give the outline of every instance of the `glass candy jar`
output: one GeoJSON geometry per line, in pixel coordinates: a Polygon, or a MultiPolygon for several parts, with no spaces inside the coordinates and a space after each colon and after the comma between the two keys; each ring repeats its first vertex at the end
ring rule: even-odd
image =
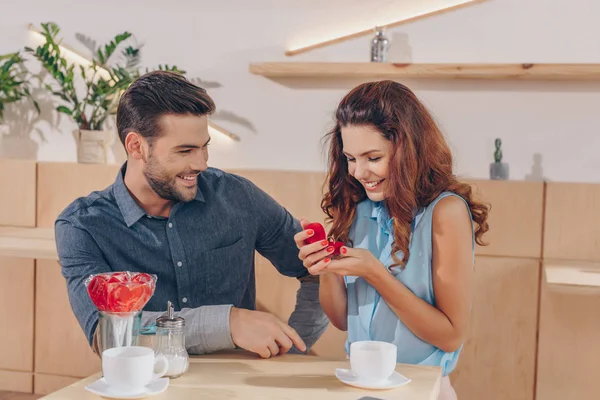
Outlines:
{"type": "Polygon", "coordinates": [[[156,337],[157,341],[156,354],[162,354],[168,359],[169,367],[165,377],[176,378],[182,375],[188,370],[189,362],[189,357],[185,345],[185,337],[184,333],[185,319],[181,317],[175,317],[172,303],[168,301],[167,314],[156,319],[156,337]]]}

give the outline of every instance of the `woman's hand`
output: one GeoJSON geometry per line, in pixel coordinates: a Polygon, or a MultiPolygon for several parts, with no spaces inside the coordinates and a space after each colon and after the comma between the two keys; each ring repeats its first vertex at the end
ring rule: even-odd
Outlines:
{"type": "Polygon", "coordinates": [[[340,250],[340,257],[333,259],[329,257],[321,260],[314,264],[309,268],[309,272],[314,275],[319,275],[325,273],[333,273],[340,276],[356,276],[363,277],[368,280],[376,273],[381,271],[385,268],[382,264],[369,250],[356,248],[351,248],[344,246],[340,250]]]}
{"type": "Polygon", "coordinates": [[[341,257],[328,262],[325,267],[325,271],[334,273],[341,276],[353,276],[362,277],[368,280],[376,273],[385,270],[385,266],[367,249],[355,248],[351,248],[344,246],[340,249],[341,257]]]}
{"type": "MultiPolygon", "coordinates": [[[[307,245],[306,240],[314,235],[314,231],[310,229],[306,230],[303,230],[294,235],[294,239],[299,250],[298,257],[311,274],[316,275],[314,272],[316,264],[328,263],[331,259],[331,255],[334,251],[334,247],[330,245],[327,239],[313,243],[307,245]]],[[[301,220],[301,224],[303,228],[310,223],[305,220],[301,220]]]]}

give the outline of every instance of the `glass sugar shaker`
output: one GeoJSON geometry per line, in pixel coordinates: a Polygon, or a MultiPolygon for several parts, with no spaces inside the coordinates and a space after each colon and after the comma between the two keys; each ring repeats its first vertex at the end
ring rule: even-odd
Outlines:
{"type": "Polygon", "coordinates": [[[156,335],[157,341],[156,354],[162,354],[167,358],[169,365],[168,371],[165,377],[176,378],[182,375],[188,370],[189,362],[189,357],[185,345],[185,336],[184,331],[185,323],[185,319],[181,317],[175,317],[173,305],[169,300],[167,308],[167,314],[156,319],[156,335]]]}

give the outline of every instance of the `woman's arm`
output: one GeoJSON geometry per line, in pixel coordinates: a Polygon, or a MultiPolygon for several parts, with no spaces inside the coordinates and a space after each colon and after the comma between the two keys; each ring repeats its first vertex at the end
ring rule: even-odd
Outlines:
{"type": "Polygon", "coordinates": [[[334,249],[327,240],[318,241],[307,245],[305,241],[315,233],[312,229],[304,230],[308,223],[306,220],[301,220],[301,225],[303,230],[294,235],[294,239],[299,250],[298,256],[309,273],[313,275],[319,275],[319,301],[323,310],[333,325],[337,328],[343,331],[347,331],[347,296],[344,278],[338,275],[321,270],[331,261],[331,256],[334,249]]]}
{"type": "Polygon", "coordinates": [[[472,224],[465,204],[461,199],[451,196],[439,201],[434,210],[432,233],[433,250],[432,269],[434,292],[436,308],[432,306],[412,293],[408,288],[382,268],[372,268],[373,272],[364,278],[379,291],[382,297],[403,323],[419,338],[447,352],[456,351],[465,340],[469,321],[471,298],[472,260],[472,224]]]}
{"type": "Polygon", "coordinates": [[[321,306],[333,325],[340,330],[345,331],[347,330],[347,294],[343,277],[332,273],[324,273],[320,275],[320,282],[319,297],[321,306]]]}

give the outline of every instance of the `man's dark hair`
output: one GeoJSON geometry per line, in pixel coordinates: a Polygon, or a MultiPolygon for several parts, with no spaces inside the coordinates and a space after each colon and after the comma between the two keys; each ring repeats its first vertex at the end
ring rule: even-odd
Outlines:
{"type": "Polygon", "coordinates": [[[128,133],[133,131],[137,132],[152,144],[154,139],[161,135],[159,120],[163,115],[184,115],[189,114],[199,116],[212,114],[215,110],[215,105],[213,101],[204,89],[192,83],[179,73],[163,71],[155,71],[146,74],[135,80],[123,94],[120,99],[118,106],[116,119],[118,132],[121,141],[125,146],[125,139],[128,133]]]}

